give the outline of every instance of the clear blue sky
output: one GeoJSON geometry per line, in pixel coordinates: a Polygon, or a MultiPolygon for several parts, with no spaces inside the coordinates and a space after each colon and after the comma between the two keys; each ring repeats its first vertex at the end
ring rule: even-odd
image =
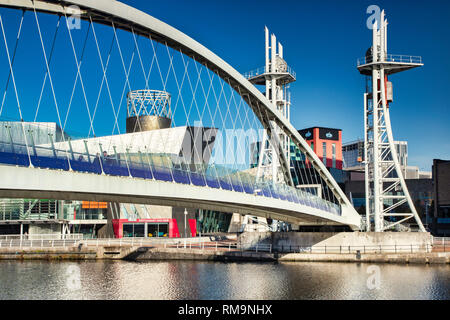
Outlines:
{"type": "Polygon", "coordinates": [[[364,88],[364,79],[356,70],[356,59],[363,56],[366,50],[371,44],[371,33],[366,27],[366,7],[375,4],[386,10],[388,22],[388,52],[394,54],[421,55],[424,61],[424,67],[395,75],[390,78],[394,86],[394,102],[391,106],[391,116],[395,140],[407,140],[409,145],[409,164],[418,166],[423,170],[431,170],[432,158],[450,159],[450,0],[413,1],[409,0],[379,1],[346,0],[342,1],[311,1],[213,0],[167,0],[161,1],[127,0],[126,2],[177,28],[209,48],[239,71],[243,72],[262,66],[264,62],[264,28],[266,24],[283,44],[285,59],[297,71],[297,82],[292,85],[292,122],[297,129],[312,126],[329,126],[343,129],[343,142],[363,137],[363,118],[362,95],[364,88]]]}
{"type": "MultiPolygon", "coordinates": [[[[264,65],[264,26],[267,25],[284,47],[284,57],[297,73],[297,80],[291,87],[292,98],[291,121],[297,129],[314,126],[325,126],[343,129],[343,142],[363,138],[363,94],[366,82],[356,69],[356,60],[364,55],[371,42],[371,30],[366,28],[367,6],[374,4],[385,9],[389,23],[388,34],[388,52],[394,54],[418,55],[423,57],[424,67],[393,75],[394,99],[390,109],[395,140],[407,140],[409,147],[409,164],[418,166],[423,170],[431,170],[432,158],[450,159],[450,0],[413,1],[409,0],[383,1],[347,0],[309,1],[295,0],[275,1],[251,0],[122,0],[127,3],[175,27],[201,43],[242,73],[264,65]]],[[[22,106],[29,111],[24,117],[25,121],[33,121],[45,68],[33,14],[29,11],[24,22],[23,32],[14,67],[22,106]]],[[[61,28],[52,66],[59,108],[68,108],[76,72],[72,50],[65,28],[61,28]]],[[[102,74],[91,32],[86,50],[91,53],[84,58],[82,72],[91,111],[94,107],[102,74]]],[[[124,126],[125,99],[120,102],[124,77],[118,52],[116,47],[112,52],[111,64],[116,67],[108,70],[112,94],[117,107],[121,106],[119,121],[124,126]]],[[[81,89],[78,83],[70,116],[71,122],[70,133],[89,131],[88,117],[81,89]]],[[[95,119],[94,126],[111,135],[111,129],[104,124],[114,125],[114,118],[110,108],[107,92],[104,88],[99,99],[103,107],[95,119]]],[[[10,49],[14,48],[21,12],[1,9],[10,49]]],[[[51,90],[47,81],[37,121],[57,121],[51,90]]],[[[46,48],[50,50],[57,20],[55,16],[41,15],[40,21],[46,48]]],[[[97,30],[103,58],[106,60],[112,37],[111,28],[97,26],[97,30]]],[[[18,118],[13,86],[9,85],[3,117],[18,118]]],[[[127,38],[119,33],[125,61],[129,61],[134,47],[131,35],[127,38]]],[[[72,32],[78,57],[80,58],[87,28],[72,32]]],[[[131,74],[135,76],[134,83],[142,87],[143,80],[136,58],[131,74]]],[[[0,71],[9,69],[2,39],[0,43],[0,71]]],[[[2,91],[8,74],[5,70],[0,85],[2,91]]],[[[152,52],[147,44],[147,54],[152,52]]]]}

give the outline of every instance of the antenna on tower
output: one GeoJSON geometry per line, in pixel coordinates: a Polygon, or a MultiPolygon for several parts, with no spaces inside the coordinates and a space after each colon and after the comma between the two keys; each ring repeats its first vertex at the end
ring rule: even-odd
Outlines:
{"type": "Polygon", "coordinates": [[[365,168],[366,214],[366,230],[371,232],[371,218],[373,218],[375,232],[382,232],[402,223],[407,220],[414,218],[419,227],[420,231],[425,231],[411,198],[404,179],[393,137],[389,111],[389,105],[393,100],[392,83],[388,81],[388,76],[400,72],[423,66],[422,57],[387,54],[387,23],[384,10],[381,10],[380,19],[376,19],[372,27],[372,47],[366,52],[366,56],[357,60],[357,67],[360,73],[368,77],[372,81],[367,81],[367,87],[364,96],[364,108],[365,148],[364,152],[365,168]],[[408,213],[399,212],[400,207],[407,208],[408,213]]]}

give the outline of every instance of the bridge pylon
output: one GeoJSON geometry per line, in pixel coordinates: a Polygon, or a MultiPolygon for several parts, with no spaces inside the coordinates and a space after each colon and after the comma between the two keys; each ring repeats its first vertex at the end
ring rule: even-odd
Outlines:
{"type": "MultiPolygon", "coordinates": [[[[283,58],[283,48],[282,44],[278,42],[274,34],[269,34],[269,30],[265,26],[265,66],[254,71],[250,72],[245,75],[250,82],[255,85],[265,85],[265,97],[271,102],[285,119],[290,121],[290,105],[291,105],[289,89],[289,84],[296,81],[296,75],[283,58]]],[[[280,168],[280,160],[275,149],[275,143],[271,143],[266,131],[259,147],[257,178],[258,180],[262,175],[271,176],[274,183],[280,182],[283,178],[280,168]]],[[[290,139],[272,120],[273,133],[277,138],[285,155],[286,159],[290,159],[290,139]]]]}
{"type": "Polygon", "coordinates": [[[387,54],[387,21],[383,10],[378,21],[373,24],[372,47],[366,52],[366,56],[357,62],[357,68],[361,74],[367,76],[366,90],[364,94],[365,168],[366,214],[366,231],[371,231],[371,218],[373,218],[375,232],[382,232],[408,220],[414,218],[421,232],[425,230],[410,195],[403,175],[393,137],[389,111],[389,105],[393,100],[392,83],[388,81],[388,77],[392,74],[423,66],[421,57],[387,54]]]}

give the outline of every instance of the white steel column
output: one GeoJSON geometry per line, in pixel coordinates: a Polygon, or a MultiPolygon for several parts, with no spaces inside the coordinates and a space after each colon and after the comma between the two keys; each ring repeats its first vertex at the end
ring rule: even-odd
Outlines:
{"type": "MultiPolygon", "coordinates": [[[[280,67],[277,60],[283,60],[283,46],[277,42],[276,36],[273,34],[270,35],[267,27],[265,27],[265,65],[264,72],[260,75],[264,77],[265,89],[265,96],[288,121],[290,112],[289,110],[290,102],[286,100],[288,95],[285,93],[286,87],[285,79],[287,70],[279,71],[280,67]]],[[[277,146],[270,143],[268,135],[265,133],[261,142],[259,153],[257,175],[257,180],[264,174],[271,176],[271,180],[275,183],[281,182],[280,167],[280,158],[278,154],[277,146]]],[[[271,137],[271,141],[279,140],[286,158],[289,162],[289,139],[273,121],[270,126],[274,129],[271,134],[276,136],[276,138],[271,137]]]]}
{"type": "MultiPolygon", "coordinates": [[[[365,193],[366,197],[365,201],[366,207],[366,231],[369,232],[371,231],[370,215],[371,207],[371,197],[372,197],[369,186],[369,158],[368,149],[366,146],[364,149],[364,155],[365,177],[365,193]]],[[[368,115],[369,111],[368,108],[369,107],[368,100],[368,93],[364,93],[364,130],[365,134],[364,141],[364,145],[367,146],[369,145],[369,140],[368,133],[371,129],[370,124],[368,121],[368,115]]]]}
{"type": "MultiPolygon", "coordinates": [[[[382,225],[380,228],[380,211],[381,213],[380,204],[380,174],[379,151],[379,112],[378,107],[379,103],[378,88],[379,70],[374,66],[372,73],[372,88],[373,110],[372,114],[373,120],[373,152],[372,150],[373,158],[373,184],[374,206],[374,218],[375,232],[381,231],[382,225]]],[[[378,29],[376,20],[373,26],[373,35],[372,58],[375,64],[378,60],[378,49],[379,45],[377,28],[378,29]]]]}

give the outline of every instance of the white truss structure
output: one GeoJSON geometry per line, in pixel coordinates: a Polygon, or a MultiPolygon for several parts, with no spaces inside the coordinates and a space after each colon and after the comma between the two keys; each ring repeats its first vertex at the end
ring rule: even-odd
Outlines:
{"type": "Polygon", "coordinates": [[[358,60],[358,69],[361,74],[371,77],[371,81],[364,96],[365,151],[365,181],[366,203],[366,230],[371,231],[371,219],[374,220],[374,232],[382,232],[411,219],[415,220],[421,231],[425,231],[405,183],[393,137],[389,111],[389,103],[392,99],[392,85],[388,80],[388,75],[418,67],[423,65],[420,57],[404,56],[398,56],[387,54],[387,21],[383,10],[381,14],[380,24],[376,20],[373,26],[373,43],[371,49],[367,52],[366,57],[358,60]],[[399,212],[398,208],[406,208],[408,212],[399,212]]]}
{"type": "Polygon", "coordinates": [[[167,92],[156,90],[144,89],[142,90],[136,90],[132,91],[127,94],[127,113],[128,117],[134,116],[147,115],[154,115],[168,118],[172,118],[172,113],[170,107],[171,99],[171,95],[167,92]]]}
{"type": "MultiPolygon", "coordinates": [[[[283,58],[283,46],[278,42],[274,34],[270,35],[267,27],[265,27],[265,68],[251,72],[246,75],[253,84],[265,84],[265,96],[288,122],[290,122],[290,95],[288,91],[289,83],[295,81],[295,76],[292,72],[283,58]]],[[[273,122],[270,123],[273,128],[273,133],[277,141],[272,141],[266,131],[260,145],[258,160],[257,180],[264,175],[270,177],[275,184],[284,180],[280,166],[276,144],[280,142],[282,152],[285,158],[289,161],[290,153],[290,138],[273,122]]],[[[291,181],[286,182],[292,184],[292,177],[289,177],[291,181]]]]}

